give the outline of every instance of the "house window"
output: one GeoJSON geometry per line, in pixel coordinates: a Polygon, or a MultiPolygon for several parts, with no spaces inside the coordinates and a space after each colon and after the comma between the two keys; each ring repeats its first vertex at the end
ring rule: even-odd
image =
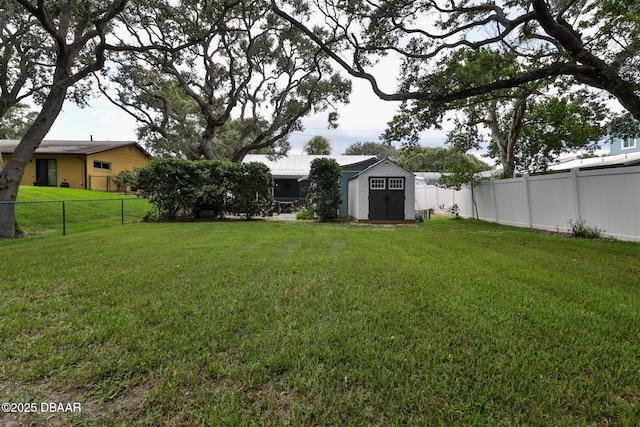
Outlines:
{"type": "Polygon", "coordinates": [[[111,162],[95,161],[93,162],[94,166],[94,169],[109,170],[111,170],[111,162]]]}
{"type": "Polygon", "coordinates": [[[386,188],[385,185],[385,178],[370,178],[370,189],[373,190],[383,190],[386,188]]]}
{"type": "Polygon", "coordinates": [[[636,148],[637,144],[637,142],[636,138],[625,138],[627,139],[622,139],[622,144],[621,149],[624,150],[636,148]]]}
{"type": "Polygon", "coordinates": [[[389,189],[392,190],[404,190],[404,179],[402,178],[389,178],[389,189]]]}

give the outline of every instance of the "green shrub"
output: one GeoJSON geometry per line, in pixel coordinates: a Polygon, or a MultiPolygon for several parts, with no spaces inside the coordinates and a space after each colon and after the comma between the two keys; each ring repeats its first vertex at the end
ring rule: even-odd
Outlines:
{"type": "Polygon", "coordinates": [[[455,202],[452,206],[448,207],[444,204],[440,204],[439,207],[440,210],[450,215],[456,219],[460,219],[460,209],[459,207],[455,202]]]}
{"type": "Polygon", "coordinates": [[[578,220],[574,221],[570,220],[568,222],[570,226],[571,230],[571,234],[575,237],[583,238],[596,239],[601,237],[601,233],[604,231],[596,227],[592,227],[585,225],[585,220],[578,220]]]}
{"type": "Polygon", "coordinates": [[[243,214],[249,218],[254,215],[265,214],[271,209],[272,201],[273,178],[265,165],[258,163],[239,164],[226,161],[209,160],[193,161],[178,159],[156,159],[139,170],[137,184],[140,194],[148,199],[157,210],[161,219],[174,218],[179,215],[195,217],[199,216],[205,211],[210,211],[207,216],[218,217],[227,212],[243,214]]]}
{"type": "Polygon", "coordinates": [[[195,204],[204,184],[202,173],[198,169],[195,162],[182,159],[155,159],[144,167],[139,169],[137,183],[141,196],[146,197],[157,210],[161,218],[172,218],[177,216],[180,211],[184,215],[191,214],[191,210],[195,204]]]}
{"type": "Polygon", "coordinates": [[[340,185],[341,169],[337,162],[333,159],[325,158],[319,158],[312,161],[309,177],[309,189],[307,198],[308,202],[307,205],[317,218],[324,222],[336,220],[338,216],[338,210],[341,203],[341,194],[340,185]]]}
{"type": "Polygon", "coordinates": [[[119,191],[123,191],[126,195],[128,186],[135,187],[136,175],[136,170],[123,170],[114,176],[113,180],[116,184],[119,191]]]}
{"type": "Polygon", "coordinates": [[[313,212],[303,207],[300,211],[296,213],[296,219],[299,220],[311,220],[315,219],[313,212]]]}
{"type": "Polygon", "coordinates": [[[229,183],[229,191],[231,195],[228,201],[227,211],[244,214],[248,219],[255,215],[266,215],[272,208],[273,200],[272,191],[274,184],[272,176],[267,166],[263,164],[254,162],[244,164],[232,163],[227,165],[227,179],[229,183]]]}

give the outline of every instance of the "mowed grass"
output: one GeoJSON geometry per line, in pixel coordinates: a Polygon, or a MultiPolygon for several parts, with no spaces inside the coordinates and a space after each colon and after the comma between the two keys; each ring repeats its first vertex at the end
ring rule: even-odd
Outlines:
{"type": "Polygon", "coordinates": [[[82,413],[0,414],[0,425],[9,421],[45,425],[293,425],[538,426],[637,425],[640,415],[640,245],[633,243],[574,239],[472,221],[434,220],[419,226],[387,227],[262,221],[132,224],[58,237],[53,236],[5,242],[1,247],[0,397],[9,402],[82,402],[82,413]]]}
{"type": "Polygon", "coordinates": [[[22,186],[18,193],[18,202],[16,206],[16,218],[21,229],[27,235],[51,233],[55,234],[70,233],[126,223],[139,221],[151,207],[145,199],[138,198],[134,195],[127,195],[87,190],[32,186],[22,186]]]}

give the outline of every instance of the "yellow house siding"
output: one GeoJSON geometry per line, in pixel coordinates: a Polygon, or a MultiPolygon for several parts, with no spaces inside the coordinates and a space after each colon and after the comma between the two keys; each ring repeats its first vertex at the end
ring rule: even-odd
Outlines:
{"type": "MultiPolygon", "coordinates": [[[[123,170],[130,170],[148,165],[149,158],[138,148],[134,145],[127,145],[94,154],[35,154],[28,163],[21,181],[21,185],[33,185],[37,174],[36,165],[38,159],[56,160],[56,185],[59,186],[65,182],[70,188],[87,189],[103,191],[117,191],[117,187],[113,181],[113,177],[123,170]],[[94,161],[99,161],[103,164],[107,163],[111,166],[109,170],[94,168],[94,161]]],[[[4,168],[12,155],[4,153],[1,160],[4,168]]]]}
{"type": "MultiPolygon", "coordinates": [[[[84,163],[82,159],[83,156],[46,154],[37,154],[32,157],[25,169],[20,185],[32,185],[36,177],[36,159],[47,159],[56,161],[56,187],[64,182],[68,183],[70,188],[84,188],[84,163]]],[[[3,154],[3,165],[6,165],[10,157],[8,154],[3,154]]]]}
{"type": "Polygon", "coordinates": [[[85,165],[82,156],[62,155],[54,156],[50,157],[45,155],[36,155],[35,158],[54,158],[57,162],[57,186],[59,186],[63,183],[68,183],[70,188],[74,188],[83,189],[85,184],[85,165]]]}
{"type": "Polygon", "coordinates": [[[125,146],[87,156],[87,170],[89,189],[101,191],[116,191],[117,187],[113,181],[113,177],[123,170],[130,170],[144,166],[148,163],[149,159],[139,150],[133,146],[125,146]],[[101,165],[109,164],[110,170],[98,167],[94,167],[94,162],[100,162],[101,165]]]}

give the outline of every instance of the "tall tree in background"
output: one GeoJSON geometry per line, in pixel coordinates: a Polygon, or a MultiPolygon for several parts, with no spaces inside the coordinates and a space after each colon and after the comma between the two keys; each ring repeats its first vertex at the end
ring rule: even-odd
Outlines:
{"type": "Polygon", "coordinates": [[[608,122],[607,133],[609,138],[609,142],[613,143],[617,139],[634,139],[640,137],[640,121],[635,119],[631,114],[627,113],[626,114],[618,115],[608,122]]]}
{"type": "MultiPolygon", "coordinates": [[[[0,19],[3,25],[0,49],[2,53],[0,79],[0,114],[4,118],[10,108],[28,97],[33,97],[39,107],[38,115],[26,131],[5,167],[0,174],[0,201],[16,201],[20,182],[30,159],[60,113],[65,99],[69,98],[82,104],[87,92],[80,82],[104,66],[105,52],[108,47],[107,39],[112,29],[112,23],[125,8],[128,0],[100,1],[77,1],[73,0],[43,1],[18,0],[12,1],[3,0],[0,4],[0,19]]],[[[18,233],[15,220],[14,204],[0,204],[0,237],[11,237],[18,233]]]]}
{"type": "MultiPolygon", "coordinates": [[[[33,123],[37,115],[37,112],[31,111],[29,105],[17,103],[9,109],[0,119],[0,139],[20,139],[26,132],[33,123]]],[[[0,165],[0,171],[2,166],[0,165]]]]}
{"type": "MultiPolygon", "coordinates": [[[[283,153],[289,149],[287,137],[292,131],[302,130],[301,119],[309,114],[331,110],[339,103],[347,102],[351,83],[332,70],[326,56],[319,47],[292,29],[292,25],[271,12],[268,1],[228,1],[216,2],[189,0],[172,6],[139,8],[129,19],[130,37],[137,37],[144,46],[149,40],[156,46],[163,46],[162,50],[125,53],[118,58],[119,65],[105,75],[117,84],[113,88],[103,87],[103,92],[115,103],[135,117],[141,124],[140,133],[150,144],[165,151],[175,139],[181,147],[185,137],[200,141],[189,149],[188,157],[213,159],[228,157],[234,161],[241,161],[248,152],[268,148],[283,153]],[[229,132],[221,139],[216,134],[232,119],[235,138],[229,141],[229,132]],[[226,139],[233,148],[231,155],[213,145],[226,139]],[[187,49],[175,49],[176,42],[193,41],[187,49]],[[176,25],[166,27],[167,15],[176,25]],[[145,29],[141,36],[138,30],[143,25],[145,29]]],[[[329,113],[329,125],[335,126],[337,114],[334,110],[329,113]]]]}
{"type": "Polygon", "coordinates": [[[453,148],[435,147],[423,147],[412,145],[401,148],[394,161],[399,165],[413,172],[434,172],[447,173],[454,172],[457,165],[469,165],[469,169],[479,172],[492,169],[489,165],[472,155],[453,148]]]}
{"type": "MultiPolygon", "coordinates": [[[[544,172],[549,164],[561,154],[582,150],[592,151],[598,148],[598,142],[605,136],[607,109],[599,96],[592,91],[576,87],[564,79],[557,79],[555,83],[540,81],[525,84],[518,88],[497,90],[490,94],[479,95],[438,105],[417,103],[404,103],[384,134],[384,138],[391,140],[404,140],[407,145],[416,144],[421,131],[442,124],[445,113],[455,112],[454,127],[448,134],[447,142],[453,147],[464,152],[471,149],[481,149],[485,139],[484,130],[488,131],[489,141],[488,153],[503,169],[503,177],[512,178],[516,169],[533,173],[544,172]]],[[[465,68],[468,73],[490,75],[507,74],[519,65],[515,62],[507,68],[492,68],[493,62],[499,62],[502,55],[486,51],[458,52],[442,60],[451,70],[465,68]]]]}
{"type": "Polygon", "coordinates": [[[374,155],[379,159],[383,159],[395,156],[397,152],[396,148],[390,143],[362,142],[358,142],[351,145],[345,150],[344,154],[349,155],[374,155]]]}
{"type": "Polygon", "coordinates": [[[328,139],[322,136],[315,136],[307,142],[303,148],[304,152],[309,155],[330,155],[332,151],[331,145],[328,139]]]}

